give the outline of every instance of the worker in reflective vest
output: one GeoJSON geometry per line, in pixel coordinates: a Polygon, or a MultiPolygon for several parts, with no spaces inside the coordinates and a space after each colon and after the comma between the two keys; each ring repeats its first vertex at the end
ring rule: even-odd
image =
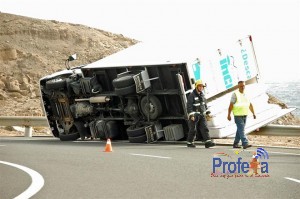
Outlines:
{"type": "Polygon", "coordinates": [[[249,99],[246,95],[244,91],[245,89],[245,82],[243,81],[239,81],[238,84],[238,90],[233,93],[231,99],[230,104],[228,110],[228,114],[227,118],[230,122],[231,120],[231,112],[233,112],[234,118],[235,123],[237,127],[237,129],[233,145],[233,148],[242,148],[239,145],[240,140],[244,149],[248,148],[252,146],[247,142],[249,142],[245,134],[245,129],[247,118],[248,113],[250,108],[250,110],[253,114],[254,119],[256,119],[256,117],[253,106],[249,99]]]}

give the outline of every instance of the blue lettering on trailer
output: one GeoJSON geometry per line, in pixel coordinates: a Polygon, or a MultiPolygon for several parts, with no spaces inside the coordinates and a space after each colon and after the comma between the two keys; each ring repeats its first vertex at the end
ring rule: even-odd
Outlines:
{"type": "Polygon", "coordinates": [[[225,57],[224,59],[220,60],[220,64],[222,72],[224,82],[226,89],[228,89],[232,87],[233,87],[232,78],[229,72],[229,69],[228,68],[230,64],[230,60],[229,56],[225,57]]]}
{"type": "Polygon", "coordinates": [[[251,72],[249,67],[248,56],[246,49],[242,49],[241,52],[244,65],[246,75],[249,80],[251,77],[251,72]]]}
{"type": "Polygon", "coordinates": [[[196,80],[200,79],[201,78],[200,69],[200,64],[201,63],[197,62],[192,65],[192,66],[195,79],[196,80]]]}

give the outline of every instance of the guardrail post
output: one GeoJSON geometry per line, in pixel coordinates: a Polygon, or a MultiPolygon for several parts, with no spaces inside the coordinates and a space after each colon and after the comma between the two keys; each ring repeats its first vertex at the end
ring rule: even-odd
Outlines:
{"type": "Polygon", "coordinates": [[[23,136],[28,137],[32,137],[32,127],[30,126],[25,126],[25,135],[23,136]]]}

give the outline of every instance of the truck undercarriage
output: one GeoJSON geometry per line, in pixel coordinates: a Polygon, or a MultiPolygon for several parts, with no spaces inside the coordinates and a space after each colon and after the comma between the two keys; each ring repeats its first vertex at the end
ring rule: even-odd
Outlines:
{"type": "Polygon", "coordinates": [[[91,138],[110,139],[129,139],[130,142],[152,142],[160,139],[163,135],[158,131],[163,131],[163,127],[176,124],[187,132],[185,104],[183,100],[186,96],[185,90],[191,90],[191,85],[185,81],[188,77],[185,64],[160,65],[139,67],[117,67],[113,69],[98,68],[96,69],[81,69],[82,73],[69,72],[55,77],[41,80],[41,86],[42,96],[50,126],[54,135],[62,140],[74,140],[80,137],[82,139],[91,138]]]}

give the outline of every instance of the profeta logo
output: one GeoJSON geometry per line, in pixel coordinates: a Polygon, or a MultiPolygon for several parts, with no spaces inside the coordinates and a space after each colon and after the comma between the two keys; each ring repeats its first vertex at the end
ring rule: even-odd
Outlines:
{"type": "Polygon", "coordinates": [[[235,177],[233,178],[242,177],[270,177],[269,172],[269,163],[267,162],[269,158],[268,152],[262,148],[257,148],[256,152],[251,152],[243,150],[233,150],[233,152],[229,154],[222,152],[220,152],[213,154],[212,164],[212,168],[211,177],[222,177],[226,178],[235,177]]]}

